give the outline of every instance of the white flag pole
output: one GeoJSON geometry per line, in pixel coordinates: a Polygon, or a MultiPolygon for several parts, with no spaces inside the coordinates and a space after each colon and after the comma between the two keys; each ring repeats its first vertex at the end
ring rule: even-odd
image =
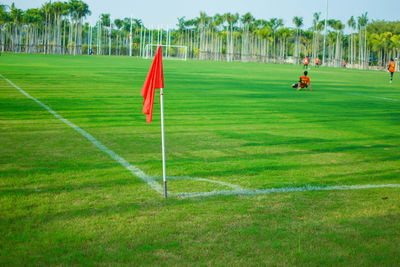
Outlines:
{"type": "Polygon", "coordinates": [[[164,123],[164,115],[163,96],[163,88],[160,88],[160,98],[161,116],[161,125],[162,143],[162,153],[163,171],[163,184],[164,194],[164,198],[167,198],[167,189],[166,170],[165,151],[165,142],[164,123]]]}

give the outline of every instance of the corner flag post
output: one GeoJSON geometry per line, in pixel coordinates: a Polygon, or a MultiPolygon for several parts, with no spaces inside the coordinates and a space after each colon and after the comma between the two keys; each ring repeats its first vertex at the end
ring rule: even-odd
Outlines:
{"type": "Polygon", "coordinates": [[[158,49],[143,86],[141,93],[144,99],[143,106],[143,113],[146,114],[146,119],[147,123],[151,123],[153,110],[155,91],[156,88],[160,89],[160,97],[161,119],[162,150],[163,177],[163,192],[164,198],[167,198],[167,190],[166,171],[165,148],[165,142],[164,119],[164,112],[163,97],[164,81],[162,59],[162,47],[159,45],[158,49]]]}
{"type": "Polygon", "coordinates": [[[165,150],[165,140],[164,121],[164,115],[163,96],[163,88],[160,88],[160,99],[161,117],[161,126],[162,144],[162,155],[163,173],[163,186],[164,198],[167,198],[167,188],[166,173],[166,169],[165,150]]]}

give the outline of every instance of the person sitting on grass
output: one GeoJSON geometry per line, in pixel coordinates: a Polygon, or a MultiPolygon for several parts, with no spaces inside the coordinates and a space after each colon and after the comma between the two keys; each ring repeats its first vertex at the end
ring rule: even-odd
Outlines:
{"type": "Polygon", "coordinates": [[[292,85],[293,88],[296,88],[297,91],[300,91],[302,89],[306,90],[309,86],[310,87],[310,91],[312,91],[312,87],[310,81],[310,79],[311,78],[307,77],[308,73],[307,71],[304,71],[304,76],[301,76],[299,82],[292,85]]]}

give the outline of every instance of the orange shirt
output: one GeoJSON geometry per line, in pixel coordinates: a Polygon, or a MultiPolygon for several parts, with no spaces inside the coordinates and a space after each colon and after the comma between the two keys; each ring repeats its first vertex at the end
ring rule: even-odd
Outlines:
{"type": "Polygon", "coordinates": [[[304,65],[308,65],[309,60],[310,59],[306,58],[304,60],[304,65]]]}
{"type": "Polygon", "coordinates": [[[346,66],[346,62],[347,61],[343,60],[343,66],[346,66]]]}
{"type": "Polygon", "coordinates": [[[306,76],[301,76],[300,79],[300,87],[302,88],[306,88],[309,83],[310,85],[310,78],[306,76]]]}
{"type": "Polygon", "coordinates": [[[390,64],[389,69],[390,72],[394,72],[395,70],[395,62],[392,61],[390,64]]]}
{"type": "Polygon", "coordinates": [[[316,58],[315,61],[316,64],[319,64],[319,58],[316,58]]]}

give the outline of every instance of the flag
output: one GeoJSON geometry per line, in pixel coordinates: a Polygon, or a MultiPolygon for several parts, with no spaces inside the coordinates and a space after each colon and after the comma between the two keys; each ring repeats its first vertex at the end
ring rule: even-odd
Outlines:
{"type": "Polygon", "coordinates": [[[159,88],[164,88],[163,68],[162,61],[162,50],[161,46],[159,46],[153,62],[143,86],[141,93],[144,99],[143,106],[143,113],[146,114],[147,123],[151,123],[152,119],[153,108],[155,91],[156,88],[161,89],[159,88]]]}

